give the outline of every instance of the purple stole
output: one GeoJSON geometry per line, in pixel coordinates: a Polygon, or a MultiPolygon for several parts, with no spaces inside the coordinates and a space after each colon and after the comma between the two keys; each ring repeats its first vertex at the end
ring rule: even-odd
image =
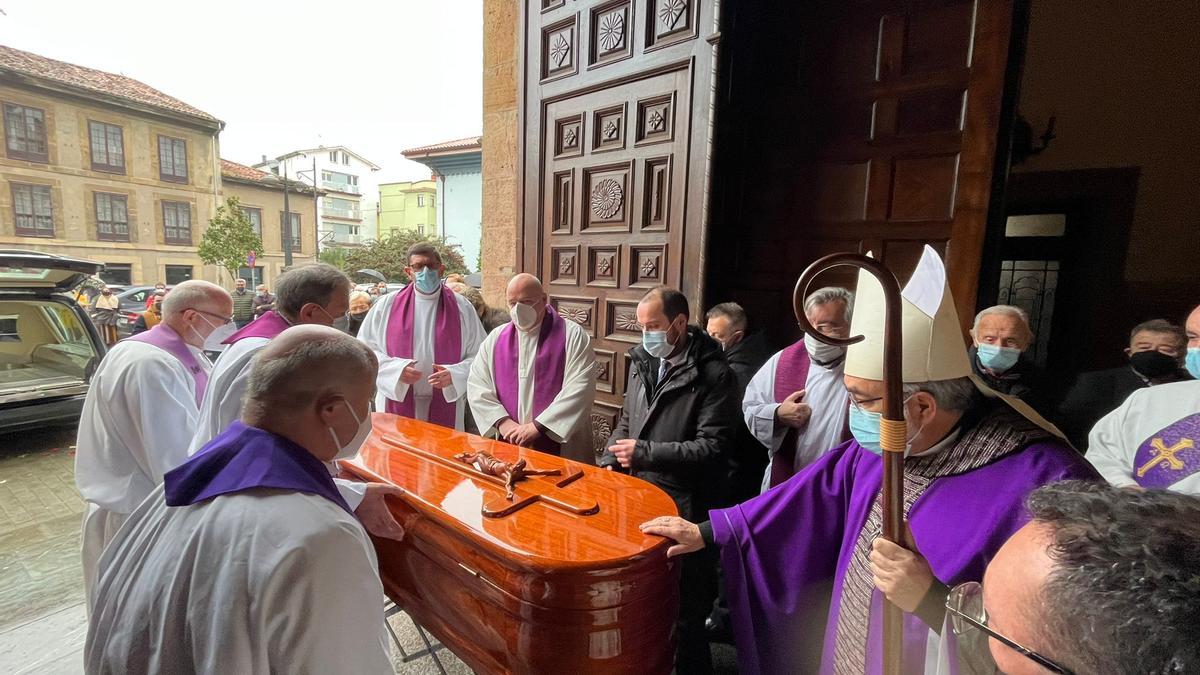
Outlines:
{"type": "MultiPolygon", "coordinates": [[[[547,306],[545,316],[541,324],[533,368],[534,379],[532,415],[535,419],[550,405],[561,390],[564,381],[566,336],[565,322],[551,306],[547,306]]],[[[519,423],[519,339],[517,327],[510,322],[502,330],[496,342],[493,357],[493,367],[498,399],[512,420],[519,423]]],[[[533,445],[533,449],[557,455],[561,454],[561,446],[543,433],[533,445]]]]}
{"type": "Polygon", "coordinates": [[[222,344],[231,345],[242,339],[254,337],[272,339],[290,327],[289,323],[273,309],[261,315],[226,339],[222,344]]]}
{"type": "MultiPolygon", "coordinates": [[[[776,367],[774,387],[774,398],[776,403],[782,403],[787,397],[796,392],[805,389],[811,362],[803,338],[783,350],[776,367]]],[[[783,439],[779,448],[771,458],[769,487],[773,487],[789,479],[794,473],[796,446],[798,439],[798,430],[789,428],[783,439]]]]}
{"type": "Polygon", "coordinates": [[[190,505],[222,495],[258,488],[268,488],[319,495],[328,499],[352,515],[352,511],[336,488],[325,464],[305,449],[289,440],[266,431],[236,421],[183,464],[164,475],[164,493],[166,504],[173,507],[190,505]]]}
{"type": "MultiPolygon", "coordinates": [[[[460,317],[455,293],[443,285],[440,290],[434,334],[434,362],[440,364],[453,364],[462,360],[462,338],[460,317]]],[[[414,332],[415,284],[410,284],[396,293],[388,320],[386,345],[388,356],[412,360],[414,352],[413,338],[414,332]]],[[[442,391],[434,388],[430,404],[428,421],[452,429],[456,427],[457,415],[457,405],[446,400],[442,391]]],[[[385,412],[415,419],[415,395],[411,386],[403,402],[387,399],[385,412]]]]}
{"type": "Polygon", "coordinates": [[[169,353],[185,366],[192,375],[195,383],[195,396],[197,407],[201,403],[207,384],[208,374],[201,366],[196,356],[176,331],[165,324],[161,323],[142,333],[126,338],[125,341],[133,341],[153,345],[169,353]]]}

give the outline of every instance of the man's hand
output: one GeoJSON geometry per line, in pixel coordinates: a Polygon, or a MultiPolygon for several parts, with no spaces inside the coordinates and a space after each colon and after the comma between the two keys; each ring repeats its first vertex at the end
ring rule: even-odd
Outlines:
{"type": "Polygon", "coordinates": [[[519,425],[514,429],[505,437],[507,442],[520,446],[527,447],[541,436],[541,432],[533,422],[519,425]]]}
{"type": "Polygon", "coordinates": [[[356,516],[367,531],[376,536],[399,540],[403,538],[405,531],[389,510],[385,497],[391,495],[398,498],[406,493],[399,487],[383,483],[369,483],[362,501],[355,511],[356,516]]]}
{"type": "Polygon", "coordinates": [[[499,437],[499,438],[507,442],[510,437],[520,425],[510,418],[506,417],[496,425],[499,437]]]}
{"type": "Polygon", "coordinates": [[[698,551],[704,548],[704,543],[699,527],[695,524],[678,517],[657,517],[640,525],[641,531],[646,534],[659,535],[678,542],[667,550],[668,558],[698,551]]]}
{"type": "Polygon", "coordinates": [[[806,426],[812,414],[812,409],[806,401],[806,390],[800,390],[789,395],[776,409],[776,419],[781,423],[789,427],[799,429],[806,426]]]}
{"type": "Polygon", "coordinates": [[[872,551],[869,556],[875,584],[885,595],[891,601],[904,611],[910,613],[915,611],[933,584],[934,576],[926,559],[918,553],[906,524],[906,538],[912,550],[906,549],[881,537],[874,540],[872,544],[872,551]]]}
{"type": "Polygon", "coordinates": [[[433,365],[433,372],[428,379],[429,384],[435,389],[442,390],[452,385],[452,380],[451,373],[443,366],[433,365]]]}
{"type": "Polygon", "coordinates": [[[616,441],[608,450],[615,456],[621,466],[625,468],[629,468],[632,462],[637,441],[634,439],[624,439],[616,441]]]}
{"type": "Polygon", "coordinates": [[[411,385],[419,381],[423,375],[421,371],[412,365],[408,365],[403,370],[401,374],[401,381],[406,384],[411,385]]]}

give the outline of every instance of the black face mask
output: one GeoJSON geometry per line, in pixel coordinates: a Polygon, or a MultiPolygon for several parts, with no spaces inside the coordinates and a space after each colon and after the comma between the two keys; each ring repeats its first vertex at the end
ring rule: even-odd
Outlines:
{"type": "Polygon", "coordinates": [[[1129,359],[1131,367],[1142,376],[1148,378],[1157,378],[1175,373],[1179,369],[1178,359],[1156,351],[1143,351],[1132,354],[1129,359]]]}

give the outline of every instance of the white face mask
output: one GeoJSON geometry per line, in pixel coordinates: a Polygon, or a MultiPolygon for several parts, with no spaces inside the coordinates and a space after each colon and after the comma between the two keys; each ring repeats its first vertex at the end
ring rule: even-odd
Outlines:
{"type": "Polygon", "coordinates": [[[350,459],[356,456],[373,429],[369,413],[361,420],[347,401],[342,401],[359,426],[356,434],[347,444],[342,445],[332,427],[326,426],[337,449],[334,460],[350,459]]]}
{"type": "Polygon", "coordinates": [[[805,334],[804,339],[806,349],[811,358],[822,363],[831,363],[841,358],[845,353],[845,347],[829,345],[820,341],[808,334],[805,334]]]}
{"type": "Polygon", "coordinates": [[[192,328],[196,335],[202,338],[203,344],[202,349],[205,351],[222,351],[225,346],[223,342],[238,331],[237,326],[232,322],[217,326],[205,316],[201,314],[201,318],[207,323],[214,328],[207,337],[201,336],[199,332],[192,328]]]}
{"type": "Polygon", "coordinates": [[[510,309],[510,317],[517,328],[526,333],[533,328],[537,320],[537,312],[532,306],[521,303],[515,303],[510,309]]]}

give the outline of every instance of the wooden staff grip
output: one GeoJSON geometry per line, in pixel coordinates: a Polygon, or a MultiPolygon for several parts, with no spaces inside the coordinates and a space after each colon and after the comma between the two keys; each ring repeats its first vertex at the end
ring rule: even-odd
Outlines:
{"type": "Polygon", "coordinates": [[[907,444],[907,439],[906,422],[902,420],[899,421],[883,418],[880,423],[880,444],[882,449],[887,452],[897,452],[901,453],[905,452],[907,444]]]}

